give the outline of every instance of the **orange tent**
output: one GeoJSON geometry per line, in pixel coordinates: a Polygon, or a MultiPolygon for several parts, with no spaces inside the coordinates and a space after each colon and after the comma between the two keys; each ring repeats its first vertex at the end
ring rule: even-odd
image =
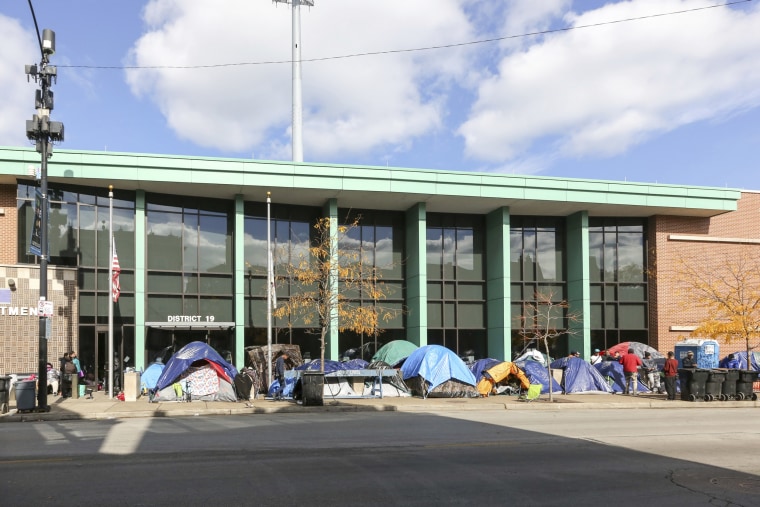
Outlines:
{"type": "Polygon", "coordinates": [[[494,385],[512,376],[516,377],[520,382],[524,389],[530,388],[530,381],[520,369],[513,362],[503,362],[483,372],[483,377],[477,385],[478,392],[483,396],[487,396],[492,392],[494,385]]]}

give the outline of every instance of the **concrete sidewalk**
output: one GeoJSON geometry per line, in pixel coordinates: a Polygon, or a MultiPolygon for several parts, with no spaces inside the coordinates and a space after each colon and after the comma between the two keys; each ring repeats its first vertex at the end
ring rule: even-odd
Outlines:
{"type": "Polygon", "coordinates": [[[45,413],[17,413],[13,398],[9,413],[0,416],[0,422],[80,420],[106,420],[123,418],[174,417],[217,415],[374,411],[426,412],[485,410],[574,410],[678,408],[689,409],[714,408],[747,408],[760,406],[758,401],[697,402],[667,401],[664,395],[642,394],[636,397],[610,394],[555,395],[554,403],[550,402],[546,394],[538,400],[528,403],[519,400],[514,396],[494,396],[476,399],[404,398],[325,400],[323,407],[305,407],[293,401],[281,401],[275,402],[261,398],[247,402],[236,402],[149,403],[146,396],[135,402],[122,402],[115,399],[109,400],[105,393],[99,392],[91,399],[81,398],[77,399],[48,396],[50,411],[45,413]]]}

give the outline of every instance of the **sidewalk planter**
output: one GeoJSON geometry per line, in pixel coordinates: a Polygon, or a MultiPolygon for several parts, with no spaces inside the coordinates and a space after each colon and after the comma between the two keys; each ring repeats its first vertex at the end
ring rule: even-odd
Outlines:
{"type": "Polygon", "coordinates": [[[682,368],[678,370],[681,390],[681,399],[684,401],[700,401],[704,400],[705,394],[705,386],[710,370],[702,369],[686,369],[682,368]]]}
{"type": "Polygon", "coordinates": [[[30,380],[28,381],[20,381],[15,384],[16,401],[17,411],[30,411],[35,408],[36,380],[30,380]]]}
{"type": "Polygon", "coordinates": [[[11,377],[9,376],[0,376],[0,414],[4,414],[8,412],[9,408],[9,393],[10,389],[11,377]]]}
{"type": "Polygon", "coordinates": [[[738,370],[739,374],[739,379],[736,384],[737,399],[742,400],[749,400],[753,401],[757,400],[757,394],[753,392],[753,385],[758,376],[758,372],[753,370],[738,370]]]}
{"type": "Polygon", "coordinates": [[[736,387],[740,376],[739,374],[739,370],[729,369],[730,370],[725,370],[726,374],[726,378],[722,385],[721,394],[725,396],[729,400],[736,399],[737,393],[736,387]]]}
{"type": "Polygon", "coordinates": [[[708,374],[707,380],[705,386],[705,401],[715,401],[713,400],[727,401],[729,397],[722,395],[722,387],[726,379],[726,372],[723,370],[711,370],[708,374]]]}
{"type": "Polygon", "coordinates": [[[324,374],[317,371],[310,371],[306,370],[302,372],[302,386],[303,406],[323,406],[324,382],[324,374]]]}

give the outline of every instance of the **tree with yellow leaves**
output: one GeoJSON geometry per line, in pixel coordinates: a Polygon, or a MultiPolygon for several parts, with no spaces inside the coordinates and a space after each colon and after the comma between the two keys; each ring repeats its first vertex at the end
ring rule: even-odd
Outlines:
{"type": "Polygon", "coordinates": [[[704,312],[704,316],[691,334],[692,336],[709,337],[713,339],[723,339],[728,343],[737,340],[743,340],[747,354],[748,368],[751,368],[750,352],[754,347],[750,344],[760,338],[760,256],[748,250],[744,250],[735,255],[725,257],[717,264],[705,269],[705,263],[681,259],[677,276],[683,288],[684,304],[698,308],[704,312]]]}
{"type": "Polygon", "coordinates": [[[387,298],[388,290],[383,282],[379,268],[363,260],[360,249],[340,248],[341,243],[351,230],[359,226],[360,216],[345,225],[336,225],[333,218],[320,218],[314,225],[314,236],[308,251],[301,254],[284,266],[285,274],[277,277],[279,281],[289,280],[292,285],[292,293],[288,299],[278,301],[278,305],[272,314],[278,318],[287,318],[290,326],[295,318],[307,326],[318,330],[320,337],[320,368],[324,372],[326,336],[331,324],[336,321],[339,332],[352,331],[361,334],[375,335],[380,332],[379,325],[381,321],[388,321],[395,317],[399,310],[386,308],[379,303],[387,298]],[[356,298],[359,294],[364,301],[371,301],[373,305],[364,305],[356,298]]]}

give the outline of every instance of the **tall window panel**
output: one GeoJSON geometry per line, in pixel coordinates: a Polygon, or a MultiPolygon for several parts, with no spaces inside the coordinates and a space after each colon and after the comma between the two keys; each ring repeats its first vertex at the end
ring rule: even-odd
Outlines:
{"type": "Polygon", "coordinates": [[[441,344],[461,355],[482,358],[487,356],[485,259],[485,226],[484,217],[479,215],[457,215],[430,213],[427,217],[426,241],[428,310],[428,344],[441,344]]]}
{"type": "Polygon", "coordinates": [[[648,343],[647,259],[646,220],[636,219],[590,218],[589,223],[589,265],[591,284],[591,330],[592,348],[604,349],[621,342],[632,341],[648,343]]]}
{"type": "MultiPolygon", "coordinates": [[[[551,296],[551,300],[558,303],[566,298],[566,252],[565,217],[538,217],[512,216],[510,220],[510,265],[511,287],[512,349],[517,356],[527,347],[533,347],[537,345],[532,339],[535,331],[532,305],[536,304],[537,296],[551,296]]],[[[566,313],[564,309],[557,307],[548,324],[563,329],[567,328],[566,313]]],[[[564,350],[565,339],[561,338],[552,344],[554,350],[564,350]]]]}
{"type": "Polygon", "coordinates": [[[379,347],[392,340],[405,338],[403,306],[404,298],[404,213],[380,212],[369,210],[339,210],[340,221],[349,224],[358,219],[358,225],[352,228],[340,239],[339,251],[348,253],[343,258],[360,261],[362,265],[362,273],[370,277],[376,274],[379,282],[383,284],[386,298],[376,302],[367,294],[358,290],[350,292],[346,292],[339,279],[339,290],[356,305],[376,308],[379,313],[386,312],[393,317],[388,320],[380,319],[377,333],[369,335],[346,331],[339,333],[339,349],[345,357],[370,359],[379,347]]]}
{"type": "MultiPolygon", "coordinates": [[[[245,266],[246,270],[245,303],[245,346],[261,346],[267,344],[267,308],[266,304],[267,288],[267,240],[266,205],[262,203],[246,203],[244,224],[245,266]]],[[[278,300],[286,299],[298,289],[297,281],[288,279],[286,265],[297,264],[300,258],[308,257],[313,234],[313,226],[320,215],[320,208],[272,204],[271,209],[271,238],[273,249],[274,272],[277,279],[276,296],[278,300]]],[[[273,342],[299,345],[303,354],[313,359],[319,357],[319,335],[314,333],[299,320],[273,319],[273,342]]]]}

